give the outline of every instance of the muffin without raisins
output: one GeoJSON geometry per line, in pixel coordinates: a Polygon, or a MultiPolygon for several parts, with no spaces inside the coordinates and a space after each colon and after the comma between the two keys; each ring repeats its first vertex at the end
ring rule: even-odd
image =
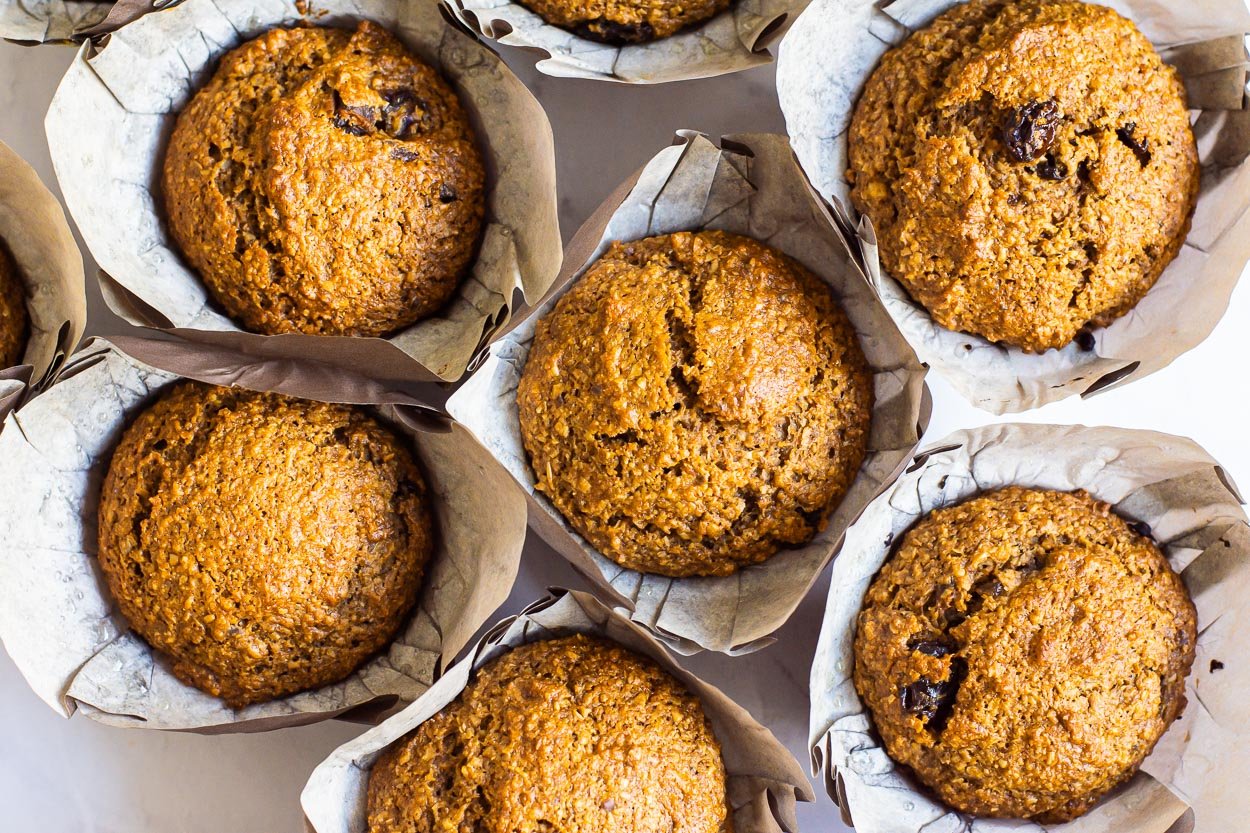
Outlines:
{"type": "Polygon", "coordinates": [[[519,0],[527,7],[551,24],[588,39],[617,46],[648,42],[669,37],[686,28],[709,19],[728,8],[731,0],[695,0],[691,2],[676,0],[567,0],[519,0]]]}

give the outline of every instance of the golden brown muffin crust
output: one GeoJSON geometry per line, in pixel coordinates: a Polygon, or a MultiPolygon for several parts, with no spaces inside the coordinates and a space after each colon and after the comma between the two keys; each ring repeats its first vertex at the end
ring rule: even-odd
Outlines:
{"type": "Polygon", "coordinates": [[[552,25],[566,29],[583,38],[618,46],[653,41],[671,36],[686,28],[710,19],[728,8],[731,0],[695,0],[691,3],[680,0],[520,0],[523,4],[552,25]]]}
{"type": "Polygon", "coordinates": [[[171,661],[174,675],[237,708],[342,680],[391,640],[414,603],[435,534],[425,483],[409,449],[398,436],[361,409],[188,382],[177,384],[134,420],[114,452],[102,489],[99,513],[99,561],[114,600],[133,629],[171,661]]]}
{"type": "Polygon", "coordinates": [[[17,266],[4,243],[0,240],[0,368],[12,367],[21,363],[29,336],[29,319],[26,303],[25,287],[17,266]]]}
{"type": "Polygon", "coordinates": [[[1105,326],[1135,306],[1179,251],[1188,232],[1201,175],[1181,80],[1131,22],[1105,7],[1066,0],[973,0],[947,12],[883,57],[856,107],[849,136],[852,201],[877,227],[883,265],[942,326],[1035,352],[1066,346],[1086,326],[1105,326]]]}
{"type": "Polygon", "coordinates": [[[163,193],[173,238],[219,304],[246,328],[263,333],[299,332],[332,335],[383,336],[434,313],[450,298],[474,256],[484,217],[484,167],[464,110],[448,84],[385,29],[366,21],[354,31],[313,27],[273,30],[226,53],[213,76],[178,116],[164,162],[163,193]]]}
{"type": "Polygon", "coordinates": [[[1181,580],[1152,541],[1084,492],[1066,493],[1010,487],[930,512],[909,531],[868,589],[856,626],[854,681],[890,754],[955,809],[980,816],[1026,818],[1054,824],[1082,815],[1107,792],[1130,777],[1185,706],[1185,680],[1194,658],[1197,614],[1181,580]]]}
{"type": "Polygon", "coordinates": [[[697,699],[653,661],[601,639],[577,635],[519,646],[481,668],[456,700],[386,750],[370,772],[367,809],[369,833],[429,833],[469,830],[488,833],[732,833],[720,747],[697,699]]]}
{"type": "Polygon", "coordinates": [[[754,240],[722,232],[681,233],[613,245],[539,323],[518,389],[519,424],[537,485],[576,530],[601,553],[628,568],[671,576],[724,575],[770,557],[782,547],[809,542],[852,483],[866,453],[873,399],[871,376],[851,325],[827,286],[798,263],[754,240]]]}

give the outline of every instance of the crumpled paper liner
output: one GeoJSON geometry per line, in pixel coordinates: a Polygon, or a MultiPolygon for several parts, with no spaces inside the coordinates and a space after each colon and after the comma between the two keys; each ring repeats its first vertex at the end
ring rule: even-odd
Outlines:
{"type": "Polygon", "coordinates": [[[797,830],[795,801],[813,801],[810,785],[797,762],[773,734],[720,691],[681,668],[650,633],[586,593],[553,588],[550,596],[529,606],[522,613],[499,623],[412,706],[339,748],[315,769],[300,798],[311,833],[366,833],[366,793],[371,768],[385,748],[443,709],[463,691],[473,672],[509,650],[529,643],[579,633],[601,636],[654,660],[699,698],[721,748],[727,776],[727,790],[736,833],[792,833],[797,830]]]}
{"type": "Polygon", "coordinates": [[[349,26],[366,17],[390,29],[455,87],[476,129],[488,174],[487,216],[478,256],[453,298],[440,312],[388,338],[247,334],[247,341],[266,342],[266,349],[294,358],[311,358],[367,375],[414,381],[455,381],[511,314],[518,292],[530,301],[539,299],[557,273],[562,249],[557,217],[553,137],[543,108],[494,53],[444,20],[436,3],[404,0],[318,0],[305,15],[303,0],[199,0],[141,18],[111,35],[103,48],[85,44],[55,94],[46,123],[52,158],[69,209],[102,271],[101,287],[110,306],[130,323],[167,331],[241,331],[211,300],[197,273],[185,265],[165,228],[159,181],[166,140],[179,111],[210,75],[222,53],[276,26],[301,23],[349,26]]]}
{"type": "MultiPolygon", "coordinates": [[[[1074,395],[1091,395],[1151,374],[1203,341],[1219,322],[1250,254],[1250,111],[1246,107],[1247,54],[1244,34],[1250,31],[1250,13],[1242,0],[1191,0],[1167,4],[1154,0],[1116,0],[1104,3],[1132,19],[1181,73],[1188,89],[1203,170],[1202,187],[1192,229],[1184,247],[1153,288],[1133,310],[1108,327],[1094,330],[1094,348],[1086,352],[1077,344],[1035,355],[940,327],[878,263],[876,236],[865,217],[851,237],[885,306],[919,355],[977,407],[999,414],[1027,410],[1074,395]]],[[[792,145],[813,186],[844,215],[852,213],[845,173],[848,161],[846,135],[861,89],[885,51],[953,5],[957,0],[816,0],[793,26],[779,51],[777,88],[792,145]]]]}
{"type": "Polygon", "coordinates": [[[876,499],[848,531],[844,547],[833,567],[828,604],[811,676],[811,743],[814,768],[824,767],[826,790],[860,833],[996,833],[1046,830],[1053,833],[1222,833],[1245,829],[1244,774],[1250,766],[1250,728],[1244,692],[1250,684],[1250,646],[1243,637],[1250,624],[1247,588],[1250,584],[1250,530],[1239,493],[1220,465],[1192,440],[1159,433],[1115,428],[1007,424],[956,432],[923,452],[890,490],[876,499]],[[1197,608],[1199,633],[1194,666],[1187,682],[1187,707],[1129,783],[1099,803],[1087,816],[1064,825],[968,818],[935,801],[888,758],[852,683],[854,626],[866,589],[905,531],[926,513],[978,493],[1013,484],[1067,491],[1083,488],[1127,519],[1144,522],[1186,584],[1197,608]]]}
{"type": "Polygon", "coordinates": [[[65,717],[77,710],[108,725],[217,732],[256,731],[320,721],[365,706],[377,711],[417,699],[507,597],[517,571],[525,533],[525,506],[520,494],[468,432],[381,385],[323,365],[288,361],[258,364],[228,351],[154,339],[118,338],[117,346],[95,339],[75,356],[52,388],[7,418],[0,440],[0,602],[0,639],[36,694],[65,717]],[[411,438],[429,483],[439,525],[436,549],[413,612],[393,643],[343,682],[237,710],[175,679],[162,659],[116,615],[96,563],[96,519],[99,491],[114,447],[127,423],[161,390],[181,377],[330,401],[366,404],[411,438]]]}
{"type": "Polygon", "coordinates": [[[523,487],[530,500],[530,524],[610,601],[632,608],[633,618],[656,631],[674,650],[690,654],[702,648],[731,653],[753,651],[773,642],[769,635],[786,621],[836,550],[845,529],[874,496],[891,483],[913,453],[930,415],[924,369],[885,313],[849,257],[818,198],[807,185],[783,137],[761,134],[726,137],[719,149],[704,135],[682,130],[675,145],[664,150],[606,200],[570,243],[561,274],[549,296],[507,335],[492,346],[490,357],[446,404],[452,415],[469,428],[523,487]],[[827,528],[806,546],[783,550],[767,561],[726,577],[676,579],[624,569],[589,546],[544,496],[534,490],[534,480],[521,439],[515,393],[537,322],[612,242],[704,227],[746,234],[790,254],[830,284],[852,322],[874,376],[875,404],[867,458],[846,497],[830,516],[827,528]]]}
{"type": "Polygon", "coordinates": [[[527,48],[545,56],[537,62],[537,70],[552,76],[584,78],[634,84],[651,84],[721,75],[773,62],[769,48],[780,39],[788,23],[796,18],[811,0],[734,0],[730,8],[702,23],[667,38],[644,44],[615,46],[587,39],[547,22],[520,2],[512,0],[441,0],[454,16],[479,36],[510,46],[527,48]]]}
{"type": "Polygon", "coordinates": [[[58,43],[77,41],[109,33],[146,14],[176,5],[184,0],[53,0],[0,0],[0,37],[25,44],[58,43]]]}
{"type": "Polygon", "coordinates": [[[77,345],[86,324],[84,273],[82,257],[60,204],[43,183],[36,172],[7,145],[0,143],[0,239],[8,249],[25,287],[30,329],[22,365],[0,370],[0,419],[16,406],[28,389],[36,391],[43,387],[77,345]]]}

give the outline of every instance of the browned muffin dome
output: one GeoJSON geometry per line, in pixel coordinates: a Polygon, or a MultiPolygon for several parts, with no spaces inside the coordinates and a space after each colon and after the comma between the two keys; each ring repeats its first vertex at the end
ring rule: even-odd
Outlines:
{"type": "Polygon", "coordinates": [[[4,243],[0,240],[0,368],[14,367],[22,362],[29,334],[29,321],[25,295],[25,288],[17,267],[4,243]]]}
{"type": "Polygon", "coordinates": [[[328,28],[274,29],[224,55],[215,74],[178,115],[163,167],[163,192],[171,233],[218,303],[243,326],[256,332],[380,336],[410,325],[438,310],[452,295],[474,256],[484,217],[484,167],[465,113],[449,84],[384,29],[365,21],[354,32],[328,28]]]}
{"type": "Polygon", "coordinates": [[[1127,312],[1145,295],[1179,251],[1188,232],[1201,176],[1182,83],[1133,23],[1107,7],[1068,0],[974,0],[954,7],[884,56],[857,105],[848,137],[854,205],[872,219],[878,234],[883,265],[942,326],[1034,352],[1066,346],[1087,326],[1105,326],[1127,312]]]}
{"type": "Polygon", "coordinates": [[[613,245],[539,323],[518,389],[520,427],[537,485],[572,526],[604,555],[628,568],[670,576],[725,575],[773,556],[781,547],[808,543],[849,488],[865,456],[873,402],[872,379],[850,323],[825,284],[792,259],[753,240],[722,232],[678,233],[613,245]]]}
{"type": "Polygon", "coordinates": [[[1024,818],[1057,824],[1081,815],[1134,772],[1185,705],[1185,681],[1196,651],[1196,613],[1182,582],[1153,542],[1084,492],[1065,493],[1010,487],[930,512],[909,531],[866,592],[855,635],[854,681],[893,760],[905,765],[952,807],[978,816],[1024,818]]]}
{"type": "Polygon", "coordinates": [[[538,0],[519,0],[549,23],[587,39],[618,46],[648,42],[672,36],[682,30],[711,18],[730,7],[730,0],[698,0],[688,3],[677,0],[538,0]]]}
{"type": "Polygon", "coordinates": [[[720,747],[697,699],[654,662],[601,639],[578,635],[523,645],[482,667],[457,699],[384,752],[370,772],[367,809],[369,833],[396,833],[558,831],[597,833],[732,833],[720,747]]]}
{"type": "Polygon", "coordinates": [[[177,384],[133,421],[114,452],[102,490],[99,511],[99,560],[114,600],[133,629],[170,660],[176,677],[237,707],[336,682],[350,674],[392,639],[414,602],[432,548],[434,529],[425,483],[409,449],[398,436],[361,409],[187,382],[177,384]]]}

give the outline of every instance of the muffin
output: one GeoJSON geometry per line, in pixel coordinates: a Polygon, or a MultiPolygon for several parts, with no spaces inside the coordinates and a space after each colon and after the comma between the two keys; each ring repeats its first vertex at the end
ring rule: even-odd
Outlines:
{"type": "Polygon", "coordinates": [[[1032,819],[1042,823],[1063,823],[1084,813],[1106,793],[1132,776],[1185,704],[1185,679],[1195,656],[1196,615],[1184,585],[1142,527],[1131,526],[1084,492],[1066,493],[1010,487],[931,512],[908,532],[867,591],[855,633],[853,680],[890,754],[956,810],[980,816],[1032,819]]]}
{"type": "Polygon", "coordinates": [[[669,576],[722,576],[772,557],[781,547],[808,543],[849,488],[865,456],[873,403],[872,378],[850,323],[825,284],[796,262],[754,240],[718,231],[673,234],[613,245],[539,323],[517,392],[521,434],[539,490],[594,548],[626,568],[669,576]]]}
{"type": "Polygon", "coordinates": [[[29,333],[29,321],[25,298],[25,288],[16,264],[5,245],[0,241],[0,368],[12,367],[22,362],[29,333]]]}
{"type": "Polygon", "coordinates": [[[652,661],[599,638],[578,635],[518,646],[481,668],[456,700],[386,750],[371,770],[367,793],[368,833],[433,833],[448,830],[471,830],[477,833],[513,833],[517,831],[594,831],[598,833],[732,833],[720,747],[697,698],[652,661]]]}
{"type": "Polygon", "coordinates": [[[577,0],[521,0],[522,4],[553,25],[590,40],[618,46],[648,42],[668,37],[686,28],[702,22],[726,10],[731,0],[698,0],[692,3],[678,2],[671,0],[594,0],[588,3],[577,0]]]}
{"type": "Polygon", "coordinates": [[[167,658],[176,677],[236,708],[340,681],[390,642],[413,605],[433,545],[434,527],[424,480],[407,446],[397,435],[359,408],[186,382],[174,386],[128,426],[114,452],[102,488],[98,517],[99,562],[116,605],[135,632],[167,658]]]}
{"type": "Polygon", "coordinates": [[[941,326],[1035,353],[1069,345],[1084,328],[1106,326],[1130,310],[1147,292],[1179,251],[1189,230],[1201,175],[1182,82],[1132,22],[1108,8],[1067,0],[973,0],[948,11],[886,55],[869,80],[854,113],[848,139],[853,202],[876,226],[883,266],[941,326]]]}
{"type": "Polygon", "coordinates": [[[197,92],[177,118],[164,161],[162,187],[171,235],[216,301],[245,329],[268,334],[295,332],[330,335],[383,336],[410,325],[440,309],[452,295],[474,257],[484,218],[484,167],[464,110],[448,83],[384,29],[364,21],[353,31],[313,27],[273,30],[226,53],[210,81],[197,92]]]}

